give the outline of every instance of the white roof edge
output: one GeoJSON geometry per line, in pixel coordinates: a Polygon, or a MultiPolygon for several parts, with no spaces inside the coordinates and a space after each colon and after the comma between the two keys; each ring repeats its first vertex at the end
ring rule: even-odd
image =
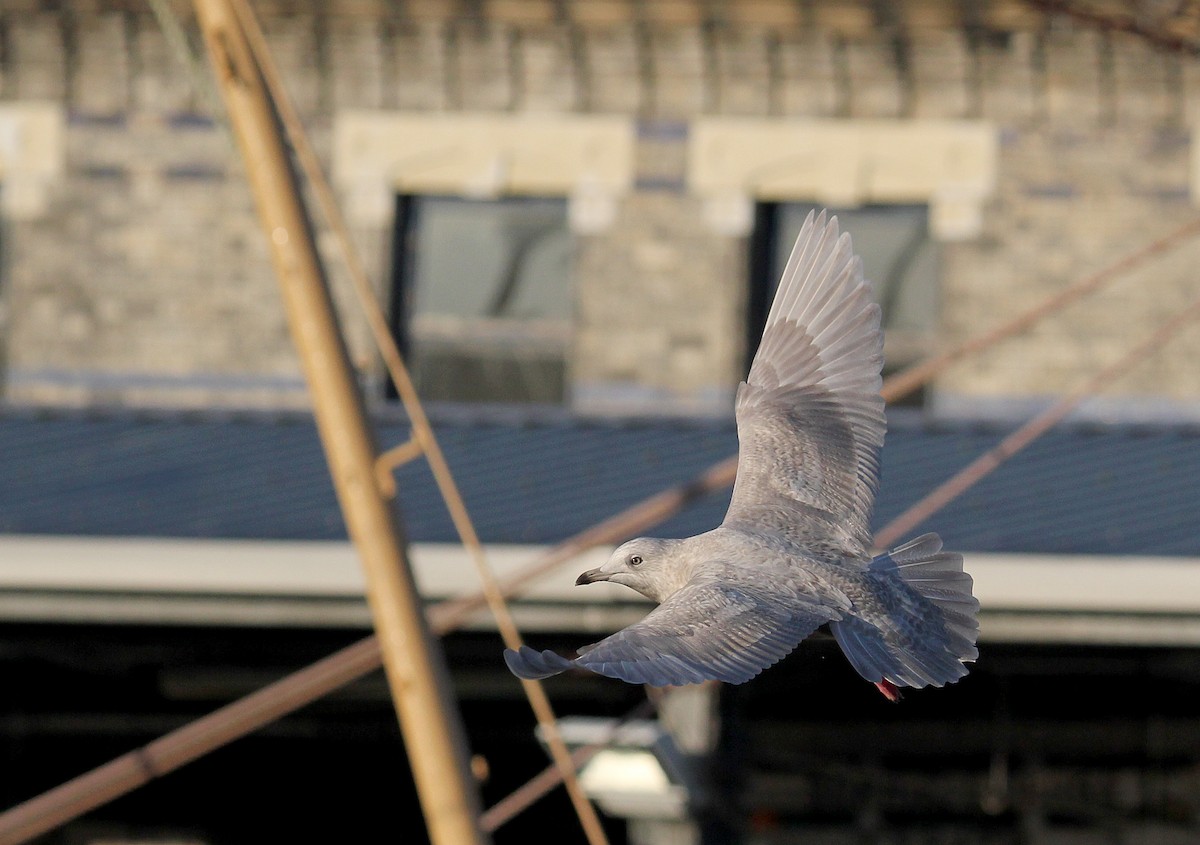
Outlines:
{"type": "MultiPolygon", "coordinates": [[[[348,542],[76,537],[0,535],[0,619],[124,622],[169,621],[192,624],[370,625],[363,598],[364,583],[353,547],[348,542]]],[[[1066,641],[1200,644],[1200,558],[966,554],[965,559],[982,605],[983,639],[997,641],[1066,641]]],[[[573,585],[578,572],[602,562],[609,550],[601,547],[558,567],[524,591],[516,605],[527,627],[563,630],[608,631],[643,615],[645,600],[617,584],[573,585]]],[[[411,551],[417,579],[426,598],[433,600],[476,592],[479,582],[468,554],[457,544],[415,544],[411,551]]],[[[545,549],[539,546],[488,545],[485,550],[494,573],[501,579],[534,563],[545,549]]]]}
{"type": "Polygon", "coordinates": [[[1136,556],[977,554],[964,554],[964,567],[975,579],[975,592],[985,609],[1000,610],[1190,614],[1200,612],[1200,558],[1136,556]]]}
{"type": "MultiPolygon", "coordinates": [[[[261,596],[362,597],[366,588],[355,550],[348,541],[308,541],[0,535],[0,591],[17,590],[261,596]]],[[[479,579],[469,556],[459,544],[415,544],[409,550],[419,587],[430,598],[473,593],[479,589],[479,579]]],[[[617,585],[602,584],[586,598],[573,591],[574,580],[580,569],[598,566],[608,556],[608,549],[596,549],[550,573],[525,593],[535,598],[591,600],[630,593],[617,585]]],[[[491,569],[500,578],[525,568],[545,550],[542,546],[490,545],[484,549],[491,569]]]]}

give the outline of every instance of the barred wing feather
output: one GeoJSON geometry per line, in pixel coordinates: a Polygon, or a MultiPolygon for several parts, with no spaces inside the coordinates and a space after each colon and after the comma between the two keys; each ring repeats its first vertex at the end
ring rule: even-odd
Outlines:
{"type": "Polygon", "coordinates": [[[871,542],[869,522],[878,483],[878,453],[884,439],[885,423],[881,396],[882,340],[879,311],[847,234],[839,235],[836,217],[826,221],[824,213],[806,219],[784,272],[754,362],[737,395],[737,420],[740,445],[739,468],[726,524],[747,528],[767,528],[782,532],[801,542],[832,542],[850,554],[863,555],[871,542]]]}
{"type": "Polygon", "coordinates": [[[520,677],[537,679],[577,667],[633,683],[658,686],[691,684],[711,680],[742,684],[791,652],[797,644],[824,622],[842,617],[840,610],[792,595],[775,594],[751,585],[720,579],[705,579],[687,584],[642,620],[594,644],[582,648],[578,657],[572,660],[548,651],[539,652],[527,647],[504,653],[510,669],[520,677]]]}

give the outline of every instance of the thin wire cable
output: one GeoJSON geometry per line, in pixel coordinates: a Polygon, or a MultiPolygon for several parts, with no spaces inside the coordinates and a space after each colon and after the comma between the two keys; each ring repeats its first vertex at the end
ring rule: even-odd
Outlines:
{"type": "MultiPolygon", "coordinates": [[[[506,647],[517,650],[524,642],[489,564],[455,480],[441,450],[349,232],[338,203],[280,77],[257,19],[246,0],[228,0],[240,21],[296,155],[339,246],[356,295],[372,335],[410,419],[414,438],[421,446],[458,533],[475,566],[485,597],[506,647]]],[[[558,731],[556,715],[539,681],[521,679],[521,684],[543,733],[554,763],[562,769],[564,784],[590,845],[608,845],[607,838],[595,810],[579,783],[569,752],[558,731]]]]}
{"type": "Polygon", "coordinates": [[[233,138],[220,96],[212,77],[207,71],[206,63],[197,54],[176,12],[167,0],[147,0],[168,45],[185,72],[215,122],[232,146],[233,138]]]}
{"type": "Polygon", "coordinates": [[[885,549],[972,486],[981,480],[1062,420],[1084,400],[1102,389],[1156,352],[1186,326],[1200,315],[1200,297],[1161,326],[1157,330],[1113,364],[1107,367],[1016,430],[888,523],[875,537],[875,546],[885,549]]]}
{"type": "Polygon", "coordinates": [[[959,360],[982,351],[1008,338],[1024,332],[1041,320],[1126,273],[1148,260],[1181,245],[1200,233],[1200,218],[1195,218],[1162,236],[1125,255],[1091,274],[1086,276],[1004,323],[984,333],[968,339],[954,348],[933,356],[889,378],[883,386],[882,394],[887,402],[892,402],[915,391],[959,360]]]}

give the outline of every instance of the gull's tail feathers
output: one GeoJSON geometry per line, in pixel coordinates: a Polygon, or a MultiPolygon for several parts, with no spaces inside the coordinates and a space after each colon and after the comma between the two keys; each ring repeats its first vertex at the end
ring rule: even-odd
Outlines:
{"type": "Polygon", "coordinates": [[[968,674],[965,664],[977,659],[978,601],[972,594],[973,578],[963,571],[962,555],[942,551],[941,539],[935,534],[926,534],[874,559],[868,569],[873,599],[870,607],[852,611],[841,620],[830,623],[830,630],[856,671],[888,694],[881,684],[908,687],[944,686],[968,674]]]}

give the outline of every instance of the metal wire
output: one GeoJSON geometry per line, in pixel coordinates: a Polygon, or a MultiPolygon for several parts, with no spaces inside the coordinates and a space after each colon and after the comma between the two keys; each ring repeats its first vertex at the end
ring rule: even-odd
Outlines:
{"type": "Polygon", "coordinates": [[[212,77],[207,71],[206,63],[197,53],[175,11],[167,0],[147,0],[157,22],[170,49],[184,69],[192,85],[198,93],[209,113],[229,143],[233,144],[232,133],[223,107],[221,98],[212,77]]]}
{"type": "MultiPolygon", "coordinates": [[[[1101,31],[1126,33],[1137,37],[1158,49],[1176,53],[1191,55],[1200,54],[1200,46],[1195,39],[1193,19],[1187,18],[1167,19],[1168,26],[1152,27],[1141,18],[1151,18],[1138,12],[1111,13],[1060,0],[1025,0],[1029,5],[1040,10],[1050,16],[1058,14],[1068,17],[1101,31]],[[1193,37],[1172,30],[1168,25],[1181,19],[1186,21],[1193,37]]],[[[1181,11],[1184,4],[1179,4],[1176,8],[1181,11]]],[[[1130,4],[1137,7],[1142,4],[1130,4]]]]}
{"type": "MultiPolygon", "coordinates": [[[[552,764],[484,812],[480,819],[484,831],[492,832],[522,812],[558,785],[561,781],[561,771],[552,764]]],[[[652,714],[659,704],[652,696],[647,698],[614,722],[601,741],[583,746],[572,752],[572,760],[576,768],[580,769],[598,753],[609,745],[622,726],[633,720],[644,718],[652,714]]]]}

